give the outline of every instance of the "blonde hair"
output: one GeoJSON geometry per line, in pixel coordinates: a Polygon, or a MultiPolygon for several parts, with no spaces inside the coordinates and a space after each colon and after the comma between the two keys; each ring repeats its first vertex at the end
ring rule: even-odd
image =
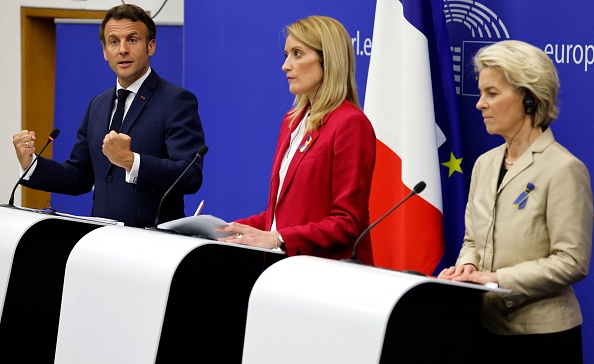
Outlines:
{"type": "Polygon", "coordinates": [[[557,100],[560,84],[556,69],[551,59],[540,49],[525,42],[514,40],[504,40],[480,49],[474,58],[474,65],[477,72],[489,67],[493,67],[502,71],[507,81],[519,92],[531,93],[536,99],[536,110],[532,119],[532,126],[539,126],[543,130],[557,118],[559,112],[557,100]]]}
{"type": "MultiPolygon", "coordinates": [[[[323,77],[311,109],[308,124],[306,130],[315,130],[322,125],[324,116],[335,109],[346,99],[360,108],[356,86],[355,75],[355,57],[351,39],[343,25],[335,19],[324,16],[309,16],[285,27],[286,32],[298,41],[315,51],[319,55],[323,73],[323,77]]],[[[294,102],[294,109],[290,112],[292,116],[291,124],[309,105],[308,95],[296,95],[294,102]]]]}

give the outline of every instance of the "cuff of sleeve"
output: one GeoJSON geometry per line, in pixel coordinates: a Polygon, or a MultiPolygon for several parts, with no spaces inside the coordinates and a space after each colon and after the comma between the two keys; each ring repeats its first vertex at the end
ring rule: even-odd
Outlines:
{"type": "Polygon", "coordinates": [[[129,183],[136,184],[139,172],[140,162],[140,156],[138,153],[134,153],[134,160],[131,171],[126,171],[126,182],[129,183]]]}
{"type": "Polygon", "coordinates": [[[280,243],[279,249],[286,253],[286,246],[284,240],[281,235],[280,232],[276,231],[276,235],[280,243]]]}

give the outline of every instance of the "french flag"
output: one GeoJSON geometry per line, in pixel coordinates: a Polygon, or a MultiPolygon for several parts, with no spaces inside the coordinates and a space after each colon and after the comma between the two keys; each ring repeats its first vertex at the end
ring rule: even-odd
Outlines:
{"type": "Polygon", "coordinates": [[[398,270],[412,270],[432,275],[440,263],[447,247],[449,261],[445,265],[453,264],[463,238],[463,212],[467,196],[463,172],[457,103],[451,54],[442,0],[377,0],[372,47],[364,106],[364,110],[374,126],[377,138],[377,155],[370,200],[370,217],[373,222],[408,195],[418,182],[423,181],[428,185],[423,192],[404,203],[371,231],[375,266],[398,270]]]}

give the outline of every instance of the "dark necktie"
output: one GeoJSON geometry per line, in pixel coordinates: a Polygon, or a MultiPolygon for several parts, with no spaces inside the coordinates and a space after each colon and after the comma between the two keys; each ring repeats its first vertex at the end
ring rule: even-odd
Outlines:
{"type": "Polygon", "coordinates": [[[131,91],[123,89],[119,89],[117,99],[118,100],[116,110],[113,116],[112,122],[109,130],[113,130],[119,132],[124,116],[125,102],[127,98],[131,91]]]}

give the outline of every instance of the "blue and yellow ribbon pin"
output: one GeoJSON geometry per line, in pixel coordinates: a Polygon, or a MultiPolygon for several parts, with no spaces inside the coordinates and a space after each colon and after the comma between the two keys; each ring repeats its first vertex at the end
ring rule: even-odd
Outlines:
{"type": "Polygon", "coordinates": [[[312,139],[311,135],[309,133],[306,138],[306,139],[305,143],[298,148],[301,153],[305,152],[305,149],[306,151],[308,145],[311,143],[312,139]]]}
{"type": "Polygon", "coordinates": [[[515,207],[519,209],[523,209],[525,206],[527,202],[529,194],[533,191],[535,187],[533,183],[529,182],[526,185],[524,189],[516,199],[513,204],[514,206],[515,207]]]}

